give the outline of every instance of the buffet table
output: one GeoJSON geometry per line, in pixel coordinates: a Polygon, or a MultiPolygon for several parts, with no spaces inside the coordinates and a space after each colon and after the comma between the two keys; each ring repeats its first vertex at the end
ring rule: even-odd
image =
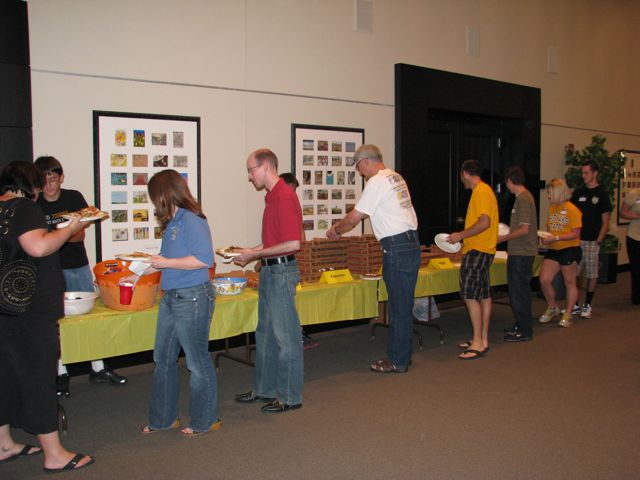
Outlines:
{"type": "MultiPolygon", "coordinates": [[[[59,321],[62,362],[66,364],[152,350],[154,343],[158,304],[149,309],[135,312],[111,310],[98,299],[92,311],[86,315],[68,316],[59,321]]],[[[315,324],[375,317],[378,315],[377,282],[357,280],[350,282],[332,285],[322,284],[307,284],[296,292],[296,303],[302,324],[315,324]]],[[[258,317],[258,290],[247,288],[240,296],[217,296],[215,309],[210,332],[210,340],[224,339],[255,331],[258,317]]]]}
{"type": "MultiPolygon", "coordinates": [[[[65,317],[59,321],[60,331],[61,357],[64,364],[100,359],[152,350],[154,343],[158,305],[146,310],[134,312],[112,310],[108,308],[99,299],[90,314],[65,317]]],[[[296,302],[301,324],[308,325],[379,317],[379,304],[389,299],[384,281],[355,280],[350,282],[334,284],[305,284],[297,291],[296,302]]],[[[255,331],[258,317],[258,290],[247,288],[240,296],[217,296],[215,309],[210,332],[210,340],[226,339],[255,331]]],[[[440,271],[426,266],[420,270],[415,295],[421,297],[457,292],[459,288],[459,268],[440,271]]],[[[506,285],[506,260],[496,259],[491,268],[491,285],[506,285]]],[[[541,258],[537,257],[534,266],[535,276],[539,272],[541,258]]]]}

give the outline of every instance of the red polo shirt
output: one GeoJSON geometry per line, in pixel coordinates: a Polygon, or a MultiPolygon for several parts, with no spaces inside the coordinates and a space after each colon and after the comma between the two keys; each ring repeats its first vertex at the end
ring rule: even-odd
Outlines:
{"type": "MultiPolygon", "coordinates": [[[[276,184],[273,189],[266,194],[262,225],[262,238],[263,248],[268,248],[274,245],[288,241],[297,240],[301,241],[302,221],[302,214],[300,204],[296,194],[281,178],[276,184]]],[[[284,255],[295,253],[295,251],[291,251],[283,254],[284,255]]]]}

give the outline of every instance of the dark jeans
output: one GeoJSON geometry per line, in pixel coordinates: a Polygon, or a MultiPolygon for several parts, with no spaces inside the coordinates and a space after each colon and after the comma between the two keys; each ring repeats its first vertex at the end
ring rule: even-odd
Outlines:
{"type": "Polygon", "coordinates": [[[626,241],[627,250],[630,264],[631,274],[631,299],[632,303],[637,305],[640,304],[640,241],[637,241],[627,236],[626,241]]]}
{"type": "Polygon", "coordinates": [[[383,251],[383,277],[388,293],[389,333],[387,352],[389,359],[397,366],[401,368],[406,367],[411,359],[412,351],[413,307],[415,290],[420,262],[420,247],[417,232],[410,230],[401,234],[386,237],[380,240],[383,251]]]}
{"type": "Polygon", "coordinates": [[[507,274],[508,286],[511,308],[515,317],[517,326],[524,336],[532,336],[532,304],[530,283],[532,275],[532,269],[534,258],[533,256],[508,255],[507,263],[507,274]]]}

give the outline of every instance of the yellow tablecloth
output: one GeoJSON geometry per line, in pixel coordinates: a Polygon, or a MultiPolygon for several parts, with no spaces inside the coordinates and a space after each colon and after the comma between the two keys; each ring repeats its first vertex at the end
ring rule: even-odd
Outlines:
{"type": "MultiPolygon", "coordinates": [[[[147,310],[135,312],[116,311],[108,308],[99,299],[90,314],[65,317],[59,321],[62,360],[65,364],[129,354],[153,349],[158,309],[157,305],[147,310]]],[[[377,304],[377,282],[356,281],[333,285],[312,284],[303,286],[296,294],[296,303],[302,324],[315,324],[374,317],[378,315],[377,304]]],[[[239,296],[217,296],[210,334],[210,340],[229,338],[244,333],[255,331],[258,317],[258,297],[256,289],[247,289],[239,296]]]]}
{"type": "MultiPolygon", "coordinates": [[[[440,270],[429,267],[424,267],[420,269],[415,290],[415,297],[421,297],[454,293],[459,291],[459,276],[460,266],[445,270],[440,270]]],[[[502,259],[495,259],[492,264],[490,271],[490,281],[492,286],[503,285],[507,284],[506,260],[502,259]]],[[[380,281],[380,286],[379,301],[388,301],[388,293],[384,281],[380,281]]],[[[533,272],[534,276],[538,276],[542,260],[542,256],[536,256],[534,261],[533,272]]]]}
{"type": "MultiPolygon", "coordinates": [[[[62,360],[65,364],[111,357],[145,351],[153,349],[158,309],[157,305],[147,310],[135,312],[126,312],[109,309],[99,300],[90,314],[66,317],[59,322],[62,360]]],[[[378,317],[378,301],[387,301],[388,295],[384,281],[356,280],[338,284],[306,284],[296,293],[296,304],[302,325],[378,317]]],[[[258,315],[258,297],[256,289],[246,289],[241,296],[217,296],[210,334],[210,340],[224,339],[256,330],[258,315]]],[[[423,268],[419,273],[415,296],[420,297],[457,292],[459,288],[459,268],[447,270],[438,270],[423,268]]],[[[506,285],[506,261],[497,258],[491,268],[491,285],[506,285]]],[[[534,266],[534,274],[538,275],[542,257],[537,257],[534,266]]]]}

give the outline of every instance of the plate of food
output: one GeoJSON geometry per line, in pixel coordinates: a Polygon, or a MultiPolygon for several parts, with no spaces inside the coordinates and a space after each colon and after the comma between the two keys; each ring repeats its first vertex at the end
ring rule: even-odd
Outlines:
{"type": "Polygon", "coordinates": [[[374,274],[364,273],[366,274],[361,274],[361,279],[366,280],[381,280],[382,278],[383,277],[379,274],[374,274]]]}
{"type": "Polygon", "coordinates": [[[137,261],[150,263],[153,255],[143,252],[133,252],[131,253],[117,254],[115,257],[118,259],[126,261],[137,261]]]}
{"type": "Polygon", "coordinates": [[[216,253],[221,256],[225,258],[233,258],[238,256],[241,255],[240,248],[241,247],[231,246],[229,247],[216,249],[216,253]]]}
{"type": "Polygon", "coordinates": [[[462,246],[460,242],[454,243],[450,243],[448,239],[449,239],[449,233],[440,233],[435,236],[434,240],[438,248],[448,253],[456,253],[460,250],[462,246]]]}
{"type": "Polygon", "coordinates": [[[498,226],[498,232],[499,236],[505,236],[509,234],[510,232],[510,227],[507,225],[503,223],[499,223],[498,226]]]}
{"type": "Polygon", "coordinates": [[[62,217],[71,220],[79,218],[81,222],[89,222],[99,220],[105,218],[109,216],[107,212],[102,211],[94,206],[88,206],[77,211],[62,215],[62,217]]]}
{"type": "Polygon", "coordinates": [[[546,231],[540,230],[538,230],[537,233],[538,237],[539,237],[543,239],[549,239],[554,237],[555,236],[551,233],[546,231]]]}

